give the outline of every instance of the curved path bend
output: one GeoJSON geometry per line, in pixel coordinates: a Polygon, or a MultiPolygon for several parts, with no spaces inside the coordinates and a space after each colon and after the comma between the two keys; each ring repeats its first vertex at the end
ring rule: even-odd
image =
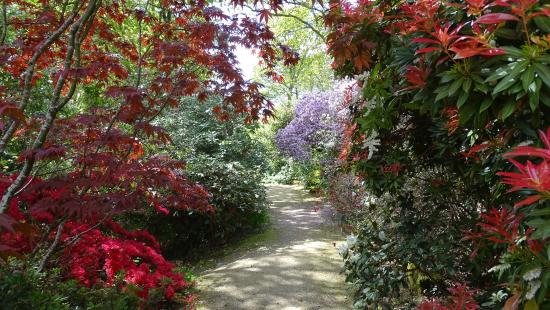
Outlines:
{"type": "Polygon", "coordinates": [[[342,240],[342,236],[336,231],[330,223],[329,209],[321,205],[321,201],[310,196],[298,186],[282,185],[268,185],[268,191],[272,226],[269,232],[270,238],[261,242],[251,249],[232,254],[225,258],[214,268],[203,273],[198,280],[198,287],[201,301],[197,309],[289,310],[294,309],[351,309],[343,276],[339,273],[341,266],[341,260],[334,245],[342,240]]]}

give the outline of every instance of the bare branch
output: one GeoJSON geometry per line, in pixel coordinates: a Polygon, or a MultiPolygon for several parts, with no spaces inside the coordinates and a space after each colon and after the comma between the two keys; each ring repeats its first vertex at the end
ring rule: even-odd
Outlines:
{"type": "Polygon", "coordinates": [[[37,272],[42,272],[49,258],[53,253],[55,249],[58,245],[59,244],[63,228],[66,220],[63,220],[58,226],[54,240],[43,257],[37,269],[37,272]]]}

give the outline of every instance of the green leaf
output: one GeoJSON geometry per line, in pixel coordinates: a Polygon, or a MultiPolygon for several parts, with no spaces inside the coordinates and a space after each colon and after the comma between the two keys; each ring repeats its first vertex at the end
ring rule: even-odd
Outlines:
{"type": "Polygon", "coordinates": [[[517,31],[507,28],[500,28],[494,32],[499,37],[507,39],[514,40],[519,38],[517,31]]]}
{"type": "Polygon", "coordinates": [[[484,84],[485,82],[482,77],[481,77],[477,75],[472,75],[471,78],[476,84],[484,84]]]}
{"type": "Polygon", "coordinates": [[[550,237],[550,219],[545,219],[539,218],[527,222],[527,226],[528,225],[535,228],[536,229],[534,233],[530,236],[534,239],[544,239],[548,237],[550,237]]]}
{"type": "Polygon", "coordinates": [[[489,273],[496,272],[498,272],[498,278],[500,279],[505,271],[510,269],[511,265],[508,263],[504,263],[494,266],[488,270],[489,273]]]}
{"type": "Polygon", "coordinates": [[[468,122],[477,111],[477,105],[474,104],[470,102],[471,103],[466,104],[459,109],[459,120],[460,124],[464,124],[468,122]]]}
{"type": "Polygon", "coordinates": [[[504,120],[507,118],[515,111],[516,107],[516,103],[513,101],[509,101],[500,111],[500,117],[503,121],[504,120]]]}
{"type": "Polygon", "coordinates": [[[535,111],[537,108],[538,107],[540,98],[539,99],[539,94],[536,94],[532,96],[529,96],[529,104],[532,111],[535,111]]]}
{"type": "Polygon", "coordinates": [[[492,105],[493,101],[491,98],[488,98],[484,99],[480,107],[479,111],[480,113],[485,111],[486,110],[492,105]]]}
{"type": "Polygon", "coordinates": [[[461,77],[453,82],[449,87],[448,92],[449,97],[453,96],[456,92],[461,86],[464,81],[464,78],[461,77]]]}
{"type": "Polygon", "coordinates": [[[506,76],[508,71],[510,67],[510,65],[508,65],[506,66],[497,68],[494,73],[485,79],[484,83],[496,81],[506,76]]]}
{"type": "Polygon", "coordinates": [[[550,55],[542,55],[537,58],[537,62],[544,63],[542,64],[549,63],[550,63],[550,55]]]}
{"type": "Polygon", "coordinates": [[[535,77],[534,67],[533,66],[529,66],[526,70],[521,76],[522,85],[524,90],[527,92],[529,91],[529,86],[533,81],[535,77]]]}
{"type": "Polygon", "coordinates": [[[510,87],[508,88],[507,92],[511,94],[516,94],[516,100],[517,100],[526,95],[525,91],[524,91],[521,83],[515,83],[510,87]]]}
{"type": "Polygon", "coordinates": [[[457,103],[457,107],[459,108],[465,103],[469,96],[469,93],[467,92],[461,92],[461,94],[458,99],[457,103]]]}
{"type": "Polygon", "coordinates": [[[550,18],[545,16],[538,16],[533,19],[536,25],[542,30],[547,33],[550,33],[550,18]]]}
{"type": "Polygon", "coordinates": [[[475,87],[476,89],[477,90],[485,94],[487,94],[488,90],[489,90],[489,86],[487,84],[483,83],[479,84],[477,82],[475,87]]]}
{"type": "Polygon", "coordinates": [[[536,73],[537,73],[544,83],[548,86],[550,86],[550,70],[547,66],[537,62],[533,63],[533,65],[535,68],[536,73]]]}
{"type": "Polygon", "coordinates": [[[442,86],[435,90],[435,93],[437,93],[437,95],[435,99],[436,102],[442,100],[442,99],[447,97],[448,91],[448,87],[446,86],[442,86]]]}
{"type": "Polygon", "coordinates": [[[535,80],[529,87],[529,93],[528,91],[529,100],[529,104],[532,111],[536,110],[539,104],[540,96],[540,91],[542,84],[543,83],[539,80],[535,80]]]}
{"type": "Polygon", "coordinates": [[[470,89],[472,84],[472,80],[470,79],[465,79],[464,83],[462,85],[462,89],[465,91],[463,92],[468,92],[470,89]]]}
{"type": "Polygon", "coordinates": [[[528,64],[528,62],[526,61],[522,61],[514,63],[515,64],[504,78],[497,84],[493,90],[493,95],[497,94],[507,89],[511,86],[516,82],[515,78],[522,72],[524,71],[528,64]]]}
{"type": "Polygon", "coordinates": [[[547,209],[543,209],[535,210],[527,214],[529,215],[526,215],[530,217],[533,216],[545,216],[550,215],[550,208],[545,208],[547,209]]]}
{"type": "Polygon", "coordinates": [[[503,47],[503,48],[508,56],[509,55],[513,56],[517,58],[523,58],[525,57],[522,50],[518,48],[510,46],[503,47]]]}
{"type": "Polygon", "coordinates": [[[455,79],[457,77],[455,76],[449,72],[446,72],[441,75],[441,83],[444,84],[449,82],[455,79]]]}

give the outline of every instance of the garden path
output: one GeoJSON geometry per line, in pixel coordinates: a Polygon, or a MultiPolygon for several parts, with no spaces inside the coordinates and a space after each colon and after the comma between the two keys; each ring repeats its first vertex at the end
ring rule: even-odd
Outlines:
{"type": "Polygon", "coordinates": [[[320,200],[312,197],[298,186],[282,185],[268,185],[268,190],[272,228],[265,233],[270,237],[261,239],[253,248],[235,252],[226,257],[214,268],[203,273],[198,280],[198,287],[201,301],[197,309],[270,309],[279,310],[302,309],[351,309],[343,275],[339,274],[341,260],[334,245],[344,239],[330,223],[330,210],[321,204],[320,200]]]}

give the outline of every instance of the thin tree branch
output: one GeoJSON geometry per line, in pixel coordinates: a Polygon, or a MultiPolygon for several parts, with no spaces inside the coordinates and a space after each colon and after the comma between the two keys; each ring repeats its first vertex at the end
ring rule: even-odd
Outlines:
{"type": "Polygon", "coordinates": [[[4,45],[7,35],[7,0],[4,0],[2,3],[2,31],[0,39],[0,45],[4,45]]]}
{"type": "Polygon", "coordinates": [[[37,269],[37,272],[42,272],[49,258],[53,253],[55,249],[58,245],[60,241],[61,236],[66,220],[63,220],[58,226],[54,240],[43,257],[37,269]]]}
{"type": "MultiPolygon", "coordinates": [[[[92,0],[85,11],[75,24],[71,27],[66,58],[60,76],[57,81],[53,94],[51,103],[43,123],[38,134],[35,139],[30,150],[33,151],[38,150],[45,142],[48,134],[60,109],[69,101],[66,98],[60,100],[60,95],[72,65],[75,50],[78,52],[79,47],[76,46],[81,43],[84,38],[78,39],[78,34],[86,24],[90,18],[94,16],[98,3],[96,0],[92,0]]],[[[14,195],[23,184],[25,180],[30,174],[35,162],[34,156],[29,156],[25,161],[17,177],[11,185],[6,190],[0,201],[0,213],[3,213],[14,195]]]]}
{"type": "MultiPolygon", "coordinates": [[[[37,49],[29,61],[27,68],[23,74],[24,80],[22,94],[22,98],[18,106],[19,109],[24,110],[30,99],[31,91],[31,82],[34,75],[35,67],[38,60],[57,39],[61,36],[74,20],[80,8],[77,2],[74,6],[73,11],[70,17],[66,19],[64,23],[53,33],[38,45],[37,49]]],[[[16,130],[18,123],[14,121],[11,121],[0,140],[0,154],[4,152],[7,144],[16,130]]]]}
{"type": "MultiPolygon", "coordinates": [[[[284,17],[291,18],[295,19],[304,25],[316,34],[320,39],[325,40],[325,35],[322,34],[320,30],[319,30],[309,22],[298,16],[287,13],[277,13],[273,12],[272,14],[271,12],[271,16],[284,17]]],[[[260,11],[250,6],[246,5],[244,6],[251,10],[254,12],[259,13],[260,13],[260,11]]]]}
{"type": "Polygon", "coordinates": [[[291,18],[295,19],[303,24],[317,35],[320,39],[325,40],[325,36],[316,28],[310,23],[307,21],[298,16],[290,14],[284,13],[272,13],[272,16],[284,17],[291,18]]]}

